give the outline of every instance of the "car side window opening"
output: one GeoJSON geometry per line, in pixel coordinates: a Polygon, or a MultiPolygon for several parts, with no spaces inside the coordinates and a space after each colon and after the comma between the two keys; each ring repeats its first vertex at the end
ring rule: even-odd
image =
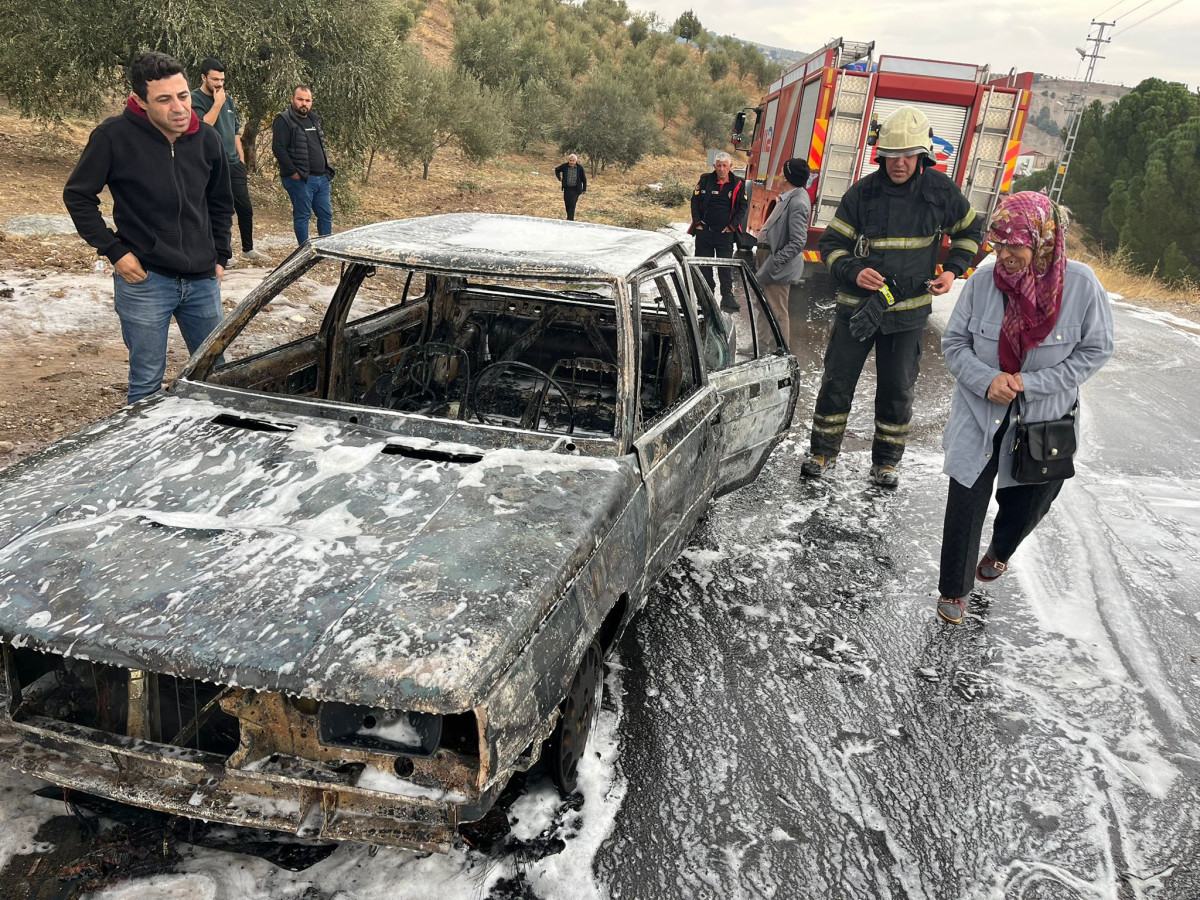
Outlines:
{"type": "Polygon", "coordinates": [[[343,280],[342,263],[333,259],[315,258],[312,265],[301,271],[272,297],[228,339],[221,357],[207,374],[198,373],[201,379],[213,383],[279,394],[312,397],[321,397],[325,359],[321,333],[335,294],[343,280]]]}
{"type": "Polygon", "coordinates": [[[639,335],[636,342],[638,383],[637,418],[643,427],[649,425],[693,393],[699,385],[699,361],[694,344],[689,338],[682,310],[683,290],[678,267],[659,269],[640,277],[634,284],[635,308],[638,312],[639,335]]]}
{"type": "Polygon", "coordinates": [[[615,432],[619,390],[614,283],[540,282],[408,270],[404,268],[342,263],[323,259],[272,297],[232,340],[208,382],[441,418],[598,438],[610,438],[615,432]]]}
{"type": "Polygon", "coordinates": [[[696,301],[696,312],[706,371],[713,372],[727,368],[735,363],[735,350],[737,343],[737,322],[735,318],[722,312],[713,291],[696,270],[692,269],[690,273],[696,301]]]}
{"type": "Polygon", "coordinates": [[[697,262],[688,266],[698,305],[698,317],[712,321],[712,325],[702,322],[701,338],[704,344],[706,362],[710,372],[780,352],[780,343],[768,318],[766,300],[746,267],[737,260],[705,259],[702,267],[697,262]],[[701,274],[700,267],[714,270],[719,266],[731,268],[733,295],[739,307],[738,312],[732,313],[721,310],[713,291],[701,274]]]}

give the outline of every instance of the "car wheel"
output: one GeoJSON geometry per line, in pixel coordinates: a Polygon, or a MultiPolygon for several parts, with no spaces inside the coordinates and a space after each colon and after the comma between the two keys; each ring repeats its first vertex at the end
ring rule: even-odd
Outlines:
{"type": "Polygon", "coordinates": [[[585,653],[568,692],[561,705],[559,720],[548,742],[548,765],[552,779],[561,793],[566,796],[574,792],[577,786],[579,763],[583,757],[588,739],[599,709],[603,687],[603,673],[602,652],[598,642],[594,640],[585,653]]]}

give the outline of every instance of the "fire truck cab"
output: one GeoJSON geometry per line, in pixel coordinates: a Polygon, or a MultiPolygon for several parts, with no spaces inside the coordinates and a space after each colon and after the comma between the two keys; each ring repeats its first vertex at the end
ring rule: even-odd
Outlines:
{"type": "Polygon", "coordinates": [[[959,185],[976,211],[989,216],[1002,192],[1009,191],[1027,117],[1034,74],[1029,72],[993,78],[987,66],[895,56],[874,56],[875,44],[836,39],[790,67],[771,85],[757,108],[740,113],[734,123],[733,146],[749,153],[745,174],[751,189],[748,229],[757,234],[787,185],[782,176],[783,162],[792,157],[807,158],[815,177],[808,186],[813,202],[805,259],[818,262],[817,241],[849,186],[875,168],[874,135],[880,122],[903,104],[919,108],[931,121],[937,166],[959,185]]]}

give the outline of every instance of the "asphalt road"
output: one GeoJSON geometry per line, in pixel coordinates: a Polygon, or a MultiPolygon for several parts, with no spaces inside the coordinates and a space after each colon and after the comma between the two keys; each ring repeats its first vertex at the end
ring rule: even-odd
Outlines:
{"type": "Polygon", "coordinates": [[[1200,898],[1200,662],[1200,607],[1193,573],[1200,558],[1200,460],[1194,380],[1200,341],[1183,329],[1119,308],[1117,354],[1083,392],[1084,435],[1079,474],[1002,579],[975,598],[963,627],[942,626],[935,617],[936,572],[946,480],[941,474],[940,437],[951,385],[934,328],[928,333],[914,426],[898,492],[872,488],[866,480],[873,413],[864,379],[837,474],[814,483],[799,477],[830,310],[812,301],[820,289],[792,293],[793,347],[803,364],[804,386],[792,438],[779,447],[758,482],[717,502],[620,647],[624,689],[619,768],[630,784],[612,836],[597,855],[597,878],[613,898],[1200,898]]]}
{"type": "MultiPolygon", "coordinates": [[[[1004,577],[975,598],[963,627],[942,626],[933,613],[944,494],[940,443],[951,383],[931,327],[901,488],[889,492],[868,484],[873,382],[868,363],[839,467],[816,483],[799,477],[832,306],[814,301],[828,292],[818,283],[793,292],[791,343],[803,369],[797,423],[756,483],[718,501],[618,647],[607,732],[598,743],[622,788],[611,802],[561,805],[544,786],[521,790],[513,834],[537,835],[541,824],[599,820],[598,850],[576,823],[527,860],[511,853],[458,850],[447,859],[348,845],[305,871],[292,873],[250,856],[167,841],[147,820],[116,853],[62,817],[50,821],[0,875],[0,897],[75,898],[80,889],[62,877],[86,864],[101,883],[132,875],[119,899],[184,897],[355,900],[380,897],[611,898],[618,900],[873,898],[1073,900],[1200,899],[1200,607],[1193,573],[1200,564],[1200,406],[1192,387],[1200,353],[1197,330],[1119,305],[1116,356],[1083,391],[1084,444],[1077,475],[1004,577]]],[[[15,829],[34,781],[7,774],[0,825],[15,829]]],[[[247,850],[245,834],[231,834],[226,849],[247,850]]]]}

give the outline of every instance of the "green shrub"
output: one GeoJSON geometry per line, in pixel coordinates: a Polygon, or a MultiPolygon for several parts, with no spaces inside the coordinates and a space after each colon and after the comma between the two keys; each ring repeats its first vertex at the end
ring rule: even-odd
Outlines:
{"type": "Polygon", "coordinates": [[[645,185],[636,189],[635,194],[638,198],[666,208],[674,208],[690,201],[693,190],[690,186],[682,183],[673,177],[667,176],[659,185],[645,185]]]}

